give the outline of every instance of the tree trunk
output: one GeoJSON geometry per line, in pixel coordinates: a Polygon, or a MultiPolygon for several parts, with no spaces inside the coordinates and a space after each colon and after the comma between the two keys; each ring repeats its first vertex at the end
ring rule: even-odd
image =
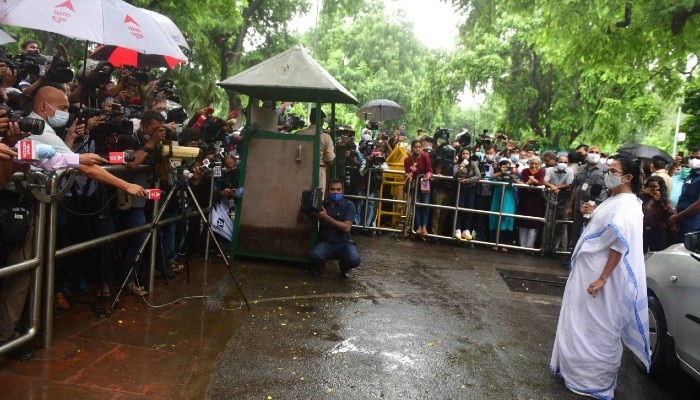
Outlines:
{"type": "MultiPolygon", "coordinates": [[[[249,21],[255,13],[263,4],[265,0],[252,0],[242,14],[242,22],[239,28],[233,44],[230,50],[226,49],[226,44],[228,40],[221,45],[220,57],[221,61],[220,80],[226,80],[229,76],[229,65],[233,66],[238,64],[243,50],[243,44],[250,25],[249,21]]],[[[229,110],[241,110],[241,105],[240,97],[237,92],[231,90],[227,90],[229,110]]]]}

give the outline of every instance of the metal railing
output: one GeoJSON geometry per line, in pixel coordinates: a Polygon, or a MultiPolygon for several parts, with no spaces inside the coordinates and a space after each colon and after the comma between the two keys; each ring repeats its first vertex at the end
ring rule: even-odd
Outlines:
{"type": "MultiPolygon", "coordinates": [[[[553,248],[554,241],[557,227],[561,224],[569,225],[572,221],[555,219],[557,206],[556,197],[546,186],[533,186],[522,184],[485,180],[478,181],[478,185],[489,185],[493,187],[511,187],[523,190],[533,190],[541,193],[545,207],[544,217],[539,217],[503,212],[506,190],[500,190],[499,204],[496,211],[459,207],[459,196],[463,186],[454,177],[438,175],[432,175],[433,186],[437,180],[451,181],[456,187],[454,191],[454,204],[442,204],[422,203],[418,201],[418,195],[419,185],[411,182],[407,191],[407,199],[395,199],[383,197],[380,189],[377,196],[370,196],[371,191],[369,182],[363,195],[347,195],[343,197],[361,201],[366,205],[362,208],[362,213],[359,224],[354,222],[354,227],[369,230],[395,232],[416,233],[414,228],[416,211],[416,207],[425,207],[431,210],[447,210],[452,211],[452,224],[450,232],[456,232],[458,213],[471,213],[475,219],[479,214],[488,217],[497,216],[494,232],[494,241],[481,237],[466,241],[472,244],[524,250],[541,254],[547,253],[556,254],[570,254],[568,247],[564,242],[565,250],[558,250],[553,248]],[[538,233],[540,240],[540,246],[536,248],[523,247],[512,243],[502,243],[501,223],[504,218],[512,218],[517,221],[522,220],[538,221],[543,224],[538,233]],[[389,227],[383,226],[378,227],[382,213],[378,211],[376,216],[373,220],[374,225],[367,224],[368,209],[367,204],[371,201],[377,202],[377,211],[381,203],[398,204],[404,206],[404,211],[400,213],[401,221],[397,225],[389,227]]],[[[377,173],[398,175],[403,179],[403,171],[388,170],[380,171],[369,169],[367,181],[372,181],[372,175],[377,173]]],[[[462,241],[452,236],[445,236],[433,231],[428,237],[445,240],[462,241]]],[[[390,215],[399,213],[385,213],[390,215]]]]}
{"type": "MultiPolygon", "coordinates": [[[[66,170],[61,172],[48,175],[38,172],[31,172],[26,176],[18,172],[10,178],[16,182],[24,182],[36,199],[32,207],[33,233],[33,254],[25,256],[26,260],[13,264],[8,264],[0,268],[0,278],[21,273],[30,272],[29,316],[26,330],[18,336],[0,346],[0,355],[31,340],[37,335],[41,319],[43,328],[43,344],[47,349],[53,345],[54,302],[56,261],[68,256],[86,251],[114,241],[148,231],[153,224],[149,222],[141,226],[115,232],[57,249],[56,238],[58,223],[58,203],[72,183],[73,170],[66,170]],[[68,182],[63,181],[68,176],[68,182]]],[[[153,292],[154,287],[155,269],[157,261],[157,246],[151,246],[148,262],[149,282],[149,293],[153,292]]],[[[102,168],[116,175],[133,170],[123,166],[110,165],[102,168]]],[[[156,225],[163,226],[175,223],[181,219],[181,215],[160,219],[156,225]]],[[[152,166],[142,165],[135,171],[144,173],[152,173],[152,166]]],[[[160,205],[157,199],[154,204],[152,217],[156,215],[160,205]]],[[[186,217],[199,216],[197,211],[188,211],[186,217]]],[[[152,243],[157,243],[157,231],[153,231],[152,243]]],[[[211,201],[213,190],[213,179],[209,188],[211,201]]],[[[205,254],[208,254],[209,241],[207,240],[205,254]]],[[[207,204],[206,210],[211,210],[211,204],[207,204]]]]}

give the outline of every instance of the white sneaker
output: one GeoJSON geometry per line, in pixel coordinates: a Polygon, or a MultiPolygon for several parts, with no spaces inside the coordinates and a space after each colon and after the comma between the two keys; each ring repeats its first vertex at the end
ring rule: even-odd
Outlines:
{"type": "Polygon", "coordinates": [[[457,229],[455,232],[454,236],[456,239],[460,239],[461,241],[462,237],[462,233],[460,229],[457,229]]]}
{"type": "Polygon", "coordinates": [[[472,240],[473,238],[469,231],[467,230],[465,230],[462,234],[462,239],[467,240],[472,240]]]}

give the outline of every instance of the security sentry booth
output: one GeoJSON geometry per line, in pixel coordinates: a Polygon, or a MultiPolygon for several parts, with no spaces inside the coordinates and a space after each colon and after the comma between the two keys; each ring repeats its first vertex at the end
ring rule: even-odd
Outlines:
{"type": "Polygon", "coordinates": [[[300,46],[296,46],[217,84],[249,96],[246,123],[241,135],[243,139],[240,170],[240,185],[245,188],[245,195],[238,201],[230,252],[232,257],[237,255],[296,261],[306,261],[308,252],[315,240],[316,232],[310,223],[297,221],[302,192],[319,186],[321,119],[316,120],[317,133],[313,135],[278,133],[276,128],[277,116],[275,109],[259,107],[260,101],[291,101],[313,103],[318,110],[324,104],[331,103],[331,117],[334,117],[336,103],[357,104],[358,100],[339,83],[300,46]]]}

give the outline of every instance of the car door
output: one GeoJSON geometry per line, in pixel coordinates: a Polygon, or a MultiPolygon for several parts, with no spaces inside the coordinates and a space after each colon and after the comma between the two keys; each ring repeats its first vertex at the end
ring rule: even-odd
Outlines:
{"type": "Polygon", "coordinates": [[[668,312],[676,312],[674,332],[671,332],[675,338],[676,348],[679,357],[696,370],[700,370],[700,258],[687,258],[687,262],[677,264],[676,289],[677,299],[676,304],[677,310],[668,310],[668,312]]]}

